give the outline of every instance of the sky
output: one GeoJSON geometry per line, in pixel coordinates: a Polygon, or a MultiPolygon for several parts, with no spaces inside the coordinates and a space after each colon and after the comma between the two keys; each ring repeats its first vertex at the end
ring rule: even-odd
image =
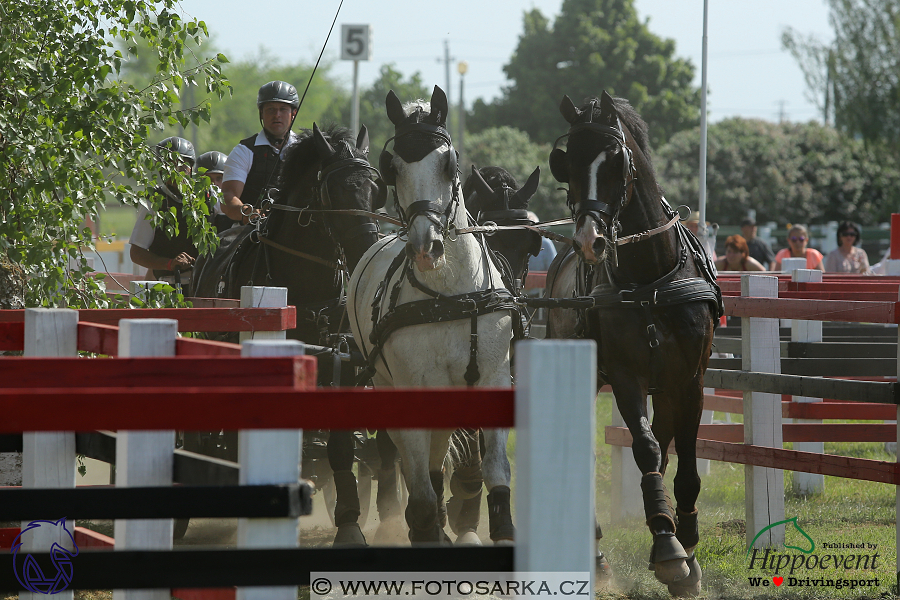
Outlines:
{"type": "MultiPolygon", "coordinates": [[[[332,74],[343,80],[349,90],[353,79],[353,61],[340,61],[341,24],[370,24],[372,60],[359,62],[359,79],[361,87],[373,82],[382,63],[392,63],[406,77],[418,71],[427,87],[437,84],[446,90],[445,41],[450,45],[450,94],[454,103],[459,102],[459,61],[468,63],[464,88],[467,107],[478,97],[488,101],[499,96],[508,82],[502,69],[514,51],[522,31],[522,15],[535,7],[552,20],[559,12],[563,0],[457,0],[439,3],[428,0],[345,0],[323,59],[333,61],[332,74]]],[[[832,37],[825,0],[708,0],[708,47],[709,119],[714,122],[731,116],[792,121],[821,120],[821,113],[808,96],[802,73],[793,57],[781,48],[781,34],[787,26],[828,43],[832,37]]],[[[217,47],[233,60],[252,58],[264,48],[287,63],[316,61],[341,0],[327,0],[257,4],[235,0],[181,0],[183,12],[205,21],[217,47]]],[[[691,60],[696,68],[696,86],[701,83],[703,0],[635,0],[639,18],[648,19],[651,32],[676,41],[676,55],[691,60]]],[[[301,94],[307,82],[294,82],[301,94]]]]}

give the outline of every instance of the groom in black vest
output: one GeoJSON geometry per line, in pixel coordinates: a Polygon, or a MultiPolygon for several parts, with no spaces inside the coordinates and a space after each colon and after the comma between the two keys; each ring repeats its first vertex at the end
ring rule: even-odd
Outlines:
{"type": "Polygon", "coordinates": [[[299,106],[299,98],[295,87],[283,81],[272,81],[259,88],[257,103],[262,131],[241,141],[229,155],[226,164],[222,188],[224,199],[222,210],[230,219],[247,223],[251,212],[259,210],[259,205],[276,181],[280,171],[282,150],[297,139],[297,135],[290,131],[299,106]]]}

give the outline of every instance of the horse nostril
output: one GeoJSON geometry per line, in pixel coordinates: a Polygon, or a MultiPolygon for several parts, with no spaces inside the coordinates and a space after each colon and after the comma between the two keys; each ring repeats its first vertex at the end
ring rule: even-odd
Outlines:
{"type": "Polygon", "coordinates": [[[438,240],[434,240],[432,244],[430,253],[433,258],[436,259],[442,256],[444,252],[444,246],[442,242],[438,240]]]}
{"type": "Polygon", "coordinates": [[[592,245],[592,250],[593,248],[594,253],[597,257],[601,256],[605,250],[606,242],[604,238],[600,237],[595,240],[592,245]]]}

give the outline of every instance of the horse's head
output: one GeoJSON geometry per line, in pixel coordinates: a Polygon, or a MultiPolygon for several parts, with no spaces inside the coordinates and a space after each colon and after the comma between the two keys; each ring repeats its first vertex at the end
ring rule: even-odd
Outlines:
{"type": "MultiPolygon", "coordinates": [[[[530,225],[535,223],[528,216],[528,202],[536,191],[540,177],[540,167],[531,174],[525,185],[520,188],[514,177],[501,167],[485,167],[477,170],[473,164],[471,174],[462,187],[467,209],[476,215],[477,223],[482,224],[490,222],[500,225],[530,225]]],[[[486,238],[492,250],[498,253],[509,263],[512,278],[524,280],[530,256],[536,256],[541,250],[541,237],[537,232],[525,229],[499,230],[486,238]]]]}
{"type": "Polygon", "coordinates": [[[408,230],[407,253],[420,271],[436,269],[444,265],[444,239],[451,223],[455,221],[462,200],[458,190],[457,156],[446,127],[448,103],[445,93],[436,85],[429,103],[419,100],[403,106],[392,90],[386,97],[387,115],[395,126],[394,154],[387,151],[387,142],[378,164],[385,182],[395,186],[400,210],[408,230]]]}
{"type": "MultiPolygon", "coordinates": [[[[288,148],[281,185],[288,191],[287,204],[293,207],[327,211],[361,210],[370,212],[386,194],[386,187],[374,178],[376,171],[367,160],[369,141],[367,128],[363,125],[355,141],[350,130],[332,126],[324,132],[314,123],[311,131],[304,132],[298,142],[288,148]]],[[[319,215],[313,212],[311,218],[323,224],[339,242],[347,258],[351,270],[367,248],[377,240],[377,226],[370,217],[336,212],[326,212],[319,215]]]]}
{"type": "Polygon", "coordinates": [[[635,173],[634,155],[641,150],[628,128],[620,118],[619,107],[628,103],[621,99],[614,99],[604,91],[600,99],[590,99],[580,108],[575,107],[568,95],[564,97],[560,106],[561,113],[570,124],[569,132],[558,139],[550,156],[551,172],[558,181],[569,184],[568,203],[576,223],[575,250],[586,263],[597,264],[603,260],[616,242],[619,213],[630,203],[634,191],[635,173]],[[567,150],[555,147],[564,137],[568,137],[567,150]]]}

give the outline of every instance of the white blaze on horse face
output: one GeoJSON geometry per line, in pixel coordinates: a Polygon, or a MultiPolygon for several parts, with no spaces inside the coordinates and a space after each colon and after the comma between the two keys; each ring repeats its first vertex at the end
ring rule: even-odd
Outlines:
{"type": "MultiPolygon", "coordinates": [[[[394,157],[394,165],[397,171],[396,188],[400,205],[404,211],[414,202],[425,200],[436,203],[445,208],[452,200],[453,182],[448,180],[446,176],[447,153],[452,150],[446,144],[433,151],[421,160],[413,163],[407,163],[398,157],[394,157]]],[[[442,233],[432,220],[421,214],[409,224],[408,246],[419,271],[427,271],[440,268],[445,262],[442,233]]],[[[444,215],[432,215],[442,219],[444,215]]]]}
{"type": "Polygon", "coordinates": [[[598,188],[597,183],[597,173],[600,166],[606,160],[607,156],[606,151],[602,151],[591,164],[589,167],[588,180],[588,197],[586,198],[596,200],[598,199],[597,192],[598,188]]]}

